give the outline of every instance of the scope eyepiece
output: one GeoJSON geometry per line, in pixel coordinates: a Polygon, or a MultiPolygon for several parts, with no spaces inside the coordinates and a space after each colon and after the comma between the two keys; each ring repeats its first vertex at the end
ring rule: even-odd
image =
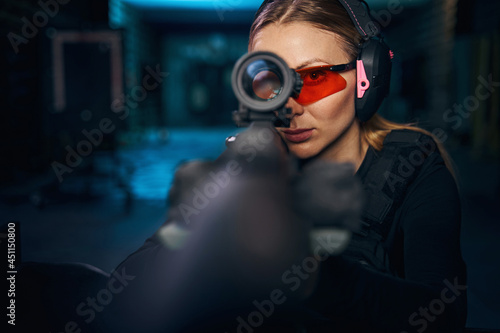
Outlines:
{"type": "Polygon", "coordinates": [[[236,97],[240,103],[240,108],[236,122],[240,122],[247,114],[246,121],[259,120],[265,120],[268,116],[270,121],[272,117],[276,118],[275,112],[278,112],[278,117],[283,123],[287,123],[285,117],[288,112],[285,107],[289,98],[299,94],[302,87],[302,81],[299,74],[289,67],[284,60],[275,54],[270,52],[259,51],[249,53],[240,58],[233,69],[232,78],[232,87],[236,97]]]}

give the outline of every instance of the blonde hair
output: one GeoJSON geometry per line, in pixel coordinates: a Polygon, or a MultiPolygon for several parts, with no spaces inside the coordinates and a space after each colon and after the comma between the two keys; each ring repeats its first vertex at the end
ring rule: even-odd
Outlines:
{"type": "Polygon", "coordinates": [[[382,149],[384,140],[387,134],[392,130],[407,129],[416,131],[427,135],[433,138],[437,146],[446,166],[456,181],[456,175],[451,158],[450,157],[440,140],[433,134],[426,130],[419,127],[416,127],[414,123],[401,124],[390,121],[377,114],[376,114],[366,122],[361,124],[363,138],[367,141],[370,146],[379,151],[382,149]]]}
{"type": "MultiPolygon", "coordinates": [[[[250,30],[249,43],[249,50],[252,49],[257,35],[263,28],[271,24],[286,24],[300,22],[308,23],[320,29],[335,33],[339,38],[343,45],[343,49],[351,60],[357,59],[358,45],[361,43],[362,39],[345,9],[338,1],[330,0],[275,0],[266,2],[260,7],[256,14],[250,30]]],[[[391,130],[406,129],[413,130],[431,136],[435,141],[446,166],[455,178],[455,174],[451,160],[442,143],[431,133],[412,124],[401,124],[390,121],[377,114],[375,114],[372,118],[361,124],[362,134],[368,143],[377,150],[381,150],[383,146],[383,142],[386,136],[391,130]]]]}
{"type": "Polygon", "coordinates": [[[256,36],[263,28],[271,24],[286,24],[298,22],[306,22],[320,29],[335,33],[340,39],[347,55],[353,60],[357,57],[358,49],[358,45],[363,40],[357,31],[347,13],[338,1],[328,0],[276,0],[262,5],[257,12],[250,30],[249,43],[249,50],[253,47],[256,36]]]}

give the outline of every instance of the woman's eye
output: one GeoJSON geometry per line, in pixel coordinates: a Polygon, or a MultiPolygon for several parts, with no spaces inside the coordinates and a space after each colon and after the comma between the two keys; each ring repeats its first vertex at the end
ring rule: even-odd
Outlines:
{"type": "Polygon", "coordinates": [[[326,75],[325,71],[319,70],[308,73],[303,79],[304,83],[305,84],[309,85],[313,84],[317,84],[322,82],[326,79],[326,75]]]}
{"type": "Polygon", "coordinates": [[[310,78],[314,80],[318,79],[319,78],[321,74],[317,72],[314,72],[310,74],[310,78]]]}

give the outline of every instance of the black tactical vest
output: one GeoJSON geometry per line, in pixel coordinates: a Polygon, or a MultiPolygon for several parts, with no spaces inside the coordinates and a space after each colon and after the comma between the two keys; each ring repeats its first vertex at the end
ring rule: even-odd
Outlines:
{"type": "Polygon", "coordinates": [[[363,181],[366,203],[362,212],[361,229],[354,233],[350,243],[343,256],[361,263],[375,270],[396,275],[395,269],[389,261],[389,255],[386,242],[390,231],[397,227],[393,224],[396,211],[402,204],[408,189],[419,173],[425,161],[430,154],[439,149],[432,137],[416,131],[403,129],[405,130],[392,130],[386,137],[383,143],[383,147],[368,171],[363,181]]]}

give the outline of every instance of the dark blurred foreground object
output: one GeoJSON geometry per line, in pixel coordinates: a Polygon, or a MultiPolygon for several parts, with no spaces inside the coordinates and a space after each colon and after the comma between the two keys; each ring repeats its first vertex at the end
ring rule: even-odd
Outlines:
{"type": "MultiPolygon", "coordinates": [[[[76,312],[78,305],[87,302],[88,297],[96,297],[103,286],[107,285],[110,275],[95,267],[81,263],[67,263],[61,264],[28,262],[19,267],[17,294],[16,326],[6,332],[82,332],[105,332],[96,319],[88,324],[76,312]]],[[[499,333],[500,330],[494,330],[475,328],[467,328],[463,333],[499,333]]],[[[297,330],[288,330],[285,332],[309,332],[297,330]]],[[[278,329],[273,332],[283,332],[278,329]]]]}
{"type": "Polygon", "coordinates": [[[293,293],[281,278],[282,274],[311,255],[308,234],[317,226],[347,228],[355,225],[353,221],[360,196],[346,177],[348,168],[334,164],[326,166],[317,163],[299,171],[287,157],[275,136],[257,132],[252,129],[237,138],[232,147],[216,161],[190,163],[180,167],[171,190],[170,215],[167,223],[136,252],[130,256],[109,275],[87,266],[40,264],[27,265],[20,270],[20,288],[27,290],[20,297],[20,304],[31,304],[28,308],[29,316],[19,313],[19,319],[28,324],[36,323],[37,332],[47,327],[48,331],[115,332],[233,332],[242,324],[235,318],[246,317],[255,311],[255,302],[270,300],[272,291],[281,290],[280,300],[286,297],[286,303],[274,307],[275,313],[266,320],[266,327],[260,327],[254,332],[299,332],[311,322],[318,324],[322,319],[296,305],[313,291],[316,285],[314,278],[305,279],[293,293]],[[336,187],[337,191],[321,190],[323,184],[336,187]],[[122,285],[111,283],[117,274],[121,277],[122,285]],[[339,203],[338,208],[330,202],[330,195],[339,203]],[[199,200],[202,192],[206,197],[204,206],[199,200]],[[323,223],[332,215],[339,219],[323,223]],[[311,189],[306,184],[316,184],[311,189]]]}
{"type": "MultiPolygon", "coordinates": [[[[26,330],[100,332],[186,332],[232,330],[238,327],[237,317],[254,311],[254,300],[280,299],[287,302],[277,307],[269,322],[272,332],[286,327],[289,331],[300,331],[302,322],[309,314],[296,305],[314,290],[315,278],[308,279],[293,291],[283,278],[285,272],[302,263],[305,258],[311,257],[309,233],[316,226],[326,229],[333,226],[340,230],[354,229],[358,223],[361,187],[357,186],[351,168],[346,165],[319,164],[299,172],[274,128],[267,123],[254,125],[240,135],[216,161],[187,163],[179,168],[170,192],[170,209],[168,221],[140,250],[130,256],[110,274],[83,264],[52,264],[28,263],[20,269],[20,284],[24,290],[19,302],[29,301],[29,305],[21,308],[20,318],[26,330]],[[333,205],[327,197],[339,203],[333,205]],[[328,216],[328,223],[321,218],[328,216]]],[[[349,238],[341,237],[340,241],[328,247],[326,256],[341,252],[349,238]]]]}
{"type": "MultiPolygon", "coordinates": [[[[137,278],[110,305],[110,313],[106,317],[108,325],[117,332],[222,332],[237,329],[239,317],[255,311],[255,302],[273,298],[287,303],[273,306],[273,317],[265,322],[274,328],[285,326],[293,331],[299,329],[302,319],[297,305],[314,290],[314,274],[294,289],[283,277],[286,272],[302,265],[305,258],[311,259],[309,234],[316,221],[312,218],[320,207],[324,213],[330,208],[330,215],[340,219],[329,221],[340,229],[353,228],[358,223],[359,211],[352,202],[359,202],[361,189],[347,193],[350,202],[343,213],[325,197],[309,210],[297,204],[306,195],[321,197],[328,194],[306,186],[313,179],[324,176],[326,170],[318,174],[322,167],[311,168],[312,174],[300,173],[276,131],[269,122],[254,124],[236,138],[216,161],[196,161],[181,166],[177,172],[169,196],[169,217],[165,225],[138,250],[118,266],[117,271],[123,270],[137,278]],[[311,178],[301,183],[301,176],[311,178]],[[290,308],[282,315],[281,310],[290,308]]],[[[325,187],[351,182],[354,188],[355,180],[352,170],[344,166],[337,168],[333,164],[329,178],[322,178],[325,187]]],[[[314,188],[319,182],[312,182],[314,188]]]]}
{"type": "Polygon", "coordinates": [[[97,323],[85,323],[82,317],[78,315],[77,310],[81,304],[86,304],[88,297],[96,297],[109,278],[109,274],[91,265],[80,263],[47,263],[25,262],[18,269],[16,293],[16,300],[17,308],[15,332],[78,332],[80,327],[83,332],[98,332],[97,323]]]}
{"type": "MultiPolygon", "coordinates": [[[[19,290],[22,294],[17,295],[18,305],[27,304],[30,311],[27,316],[22,306],[18,308],[17,323],[21,324],[16,332],[65,332],[64,325],[71,325],[72,320],[79,319],[77,328],[83,329],[81,332],[111,332],[94,327],[98,322],[96,320],[88,324],[83,321],[89,318],[75,315],[78,304],[86,302],[88,297],[97,298],[97,294],[101,300],[107,300],[105,293],[98,293],[102,289],[94,285],[106,286],[106,274],[89,265],[75,264],[58,264],[26,263],[18,276],[22,280],[23,274],[30,279],[19,282],[19,290]]],[[[476,333],[499,332],[494,330],[468,329],[465,333],[476,333]]],[[[238,316],[249,313],[236,311],[229,320],[235,323],[234,319],[238,316]]],[[[296,313],[291,317],[295,320],[305,313],[296,313]]],[[[227,332],[234,332],[237,326],[235,325],[227,332]]],[[[208,332],[200,328],[197,332],[208,332]]],[[[276,329],[271,332],[284,332],[276,329]]],[[[292,330],[284,330],[288,332],[296,332],[292,330]]],[[[102,313],[96,312],[97,317],[102,313]]],[[[277,317],[277,313],[272,318],[277,317]]],[[[68,332],[73,331],[69,328],[68,332]]],[[[88,306],[86,310],[92,307],[88,306]]]]}

